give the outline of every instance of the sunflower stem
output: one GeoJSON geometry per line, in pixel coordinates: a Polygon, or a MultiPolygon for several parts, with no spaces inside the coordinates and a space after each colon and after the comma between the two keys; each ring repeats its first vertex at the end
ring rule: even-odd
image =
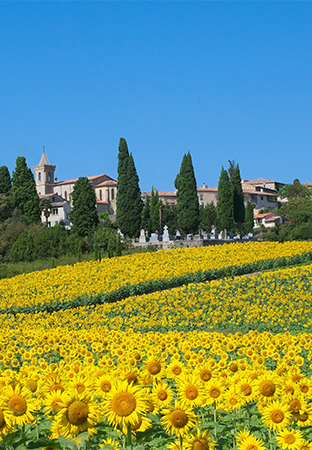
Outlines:
{"type": "Polygon", "coordinates": [[[217,413],[216,404],[214,404],[214,415],[215,431],[215,439],[217,442],[217,413]]]}
{"type": "Polygon", "coordinates": [[[179,437],[180,437],[180,450],[183,450],[183,439],[181,433],[179,437]]]}
{"type": "Polygon", "coordinates": [[[132,436],[131,424],[128,424],[127,431],[127,446],[129,446],[131,450],[133,449],[132,436]]]}

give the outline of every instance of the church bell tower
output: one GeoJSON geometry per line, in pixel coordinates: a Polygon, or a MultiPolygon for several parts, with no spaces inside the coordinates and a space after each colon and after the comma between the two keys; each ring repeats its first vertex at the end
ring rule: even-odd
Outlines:
{"type": "Polygon", "coordinates": [[[38,165],[34,167],[36,186],[37,191],[39,195],[44,195],[53,193],[54,183],[54,174],[56,167],[55,165],[50,165],[45,152],[45,148],[43,146],[43,152],[40,161],[38,165]]]}

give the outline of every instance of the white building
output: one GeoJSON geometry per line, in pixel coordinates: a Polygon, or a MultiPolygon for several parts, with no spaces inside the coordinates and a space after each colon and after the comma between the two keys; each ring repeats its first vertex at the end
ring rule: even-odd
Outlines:
{"type": "MultiPolygon", "coordinates": [[[[38,165],[34,167],[36,186],[38,194],[40,199],[48,197],[51,198],[52,206],[51,216],[49,221],[51,226],[56,224],[62,222],[69,226],[69,214],[72,207],[72,194],[76,180],[79,178],[62,181],[56,181],[54,177],[56,166],[50,164],[44,150],[38,165]]],[[[117,181],[105,174],[100,175],[86,177],[91,181],[96,197],[96,205],[98,213],[107,212],[111,220],[116,220],[116,205],[117,181]]],[[[46,220],[44,214],[42,214],[42,222],[46,220]]]]}

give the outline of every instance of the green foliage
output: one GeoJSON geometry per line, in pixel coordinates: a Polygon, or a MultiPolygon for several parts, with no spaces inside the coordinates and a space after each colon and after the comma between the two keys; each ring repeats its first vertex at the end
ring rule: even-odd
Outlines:
{"type": "Polygon", "coordinates": [[[151,226],[150,207],[150,200],[149,196],[146,195],[142,211],[141,218],[141,225],[140,227],[146,231],[147,231],[148,235],[150,235],[152,230],[151,231],[151,226]]]}
{"type": "Polygon", "coordinates": [[[116,199],[117,205],[117,222],[122,234],[134,237],[138,236],[140,232],[141,218],[143,203],[141,199],[141,194],[139,186],[139,181],[132,154],[129,154],[125,138],[121,138],[119,143],[118,166],[117,170],[118,174],[117,195],[116,199]]]}
{"type": "Polygon", "coordinates": [[[218,191],[217,214],[217,219],[218,227],[222,230],[232,231],[234,223],[233,212],[233,193],[229,179],[228,172],[222,167],[218,184],[218,191]]]}
{"type": "Polygon", "coordinates": [[[208,204],[200,207],[200,228],[205,231],[210,232],[212,228],[212,226],[216,226],[217,224],[217,208],[214,204],[213,202],[212,202],[208,204]]]}
{"type": "Polygon", "coordinates": [[[50,216],[52,209],[52,203],[50,197],[46,197],[41,199],[39,205],[40,209],[43,213],[45,217],[46,221],[46,226],[48,226],[48,220],[50,216]]]}
{"type": "Polygon", "coordinates": [[[166,202],[167,203],[162,203],[161,210],[162,218],[162,222],[163,226],[167,225],[170,236],[175,234],[177,229],[178,229],[178,225],[177,220],[178,220],[177,213],[177,208],[176,204],[170,205],[166,202]]]}
{"type": "Polygon", "coordinates": [[[12,185],[12,197],[14,206],[23,214],[33,223],[39,223],[40,219],[39,198],[36,190],[36,186],[33,174],[32,175],[31,169],[27,167],[26,160],[24,157],[18,157],[16,160],[16,167],[14,172],[13,170],[12,185]]]}
{"type": "Polygon", "coordinates": [[[254,222],[254,210],[252,205],[250,201],[248,199],[246,206],[245,215],[244,232],[248,234],[253,232],[254,222]]]}
{"type": "Polygon", "coordinates": [[[12,184],[12,182],[9,170],[8,170],[7,166],[1,166],[0,169],[0,194],[9,194],[11,190],[12,184]]]}
{"type": "Polygon", "coordinates": [[[70,219],[73,225],[73,231],[82,237],[88,236],[94,232],[98,224],[98,218],[96,206],[96,197],[91,183],[87,177],[79,177],[74,186],[72,196],[73,204],[73,208],[70,214],[70,219]]]}
{"type": "Polygon", "coordinates": [[[177,190],[177,210],[178,226],[183,233],[194,233],[198,230],[199,224],[199,205],[197,193],[197,187],[195,175],[190,152],[184,154],[181,165],[180,171],[175,180],[175,186],[177,190]]]}
{"type": "Polygon", "coordinates": [[[0,223],[4,222],[6,220],[12,215],[13,209],[12,198],[10,194],[0,193],[0,223]]]}
{"type": "Polygon", "coordinates": [[[29,230],[24,230],[21,234],[18,239],[14,243],[10,251],[10,262],[27,261],[32,261],[36,259],[34,249],[35,249],[33,235],[29,230]]]}
{"type": "Polygon", "coordinates": [[[151,228],[151,232],[160,231],[160,210],[162,203],[163,202],[159,199],[159,195],[158,190],[154,189],[154,187],[153,186],[151,191],[150,208],[151,228]]]}
{"type": "Polygon", "coordinates": [[[108,251],[108,245],[110,238],[115,239],[117,231],[117,227],[116,223],[111,221],[109,217],[108,213],[102,213],[99,217],[99,224],[93,236],[94,245],[97,245],[101,250],[108,251]]]}
{"type": "Polygon", "coordinates": [[[243,192],[242,188],[240,172],[238,163],[236,166],[233,161],[229,161],[230,165],[229,169],[230,181],[233,197],[233,215],[234,219],[237,224],[239,231],[240,235],[242,235],[242,225],[245,220],[245,209],[243,192]]]}
{"type": "Polygon", "coordinates": [[[279,192],[280,197],[283,198],[292,199],[300,197],[311,197],[312,193],[311,189],[304,185],[300,183],[299,179],[295,179],[292,184],[288,184],[282,187],[279,192]]]}

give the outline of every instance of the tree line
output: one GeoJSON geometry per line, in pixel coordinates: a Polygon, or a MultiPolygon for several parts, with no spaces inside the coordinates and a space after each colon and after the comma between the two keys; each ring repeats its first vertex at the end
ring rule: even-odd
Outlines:
{"type": "MultiPolygon", "coordinates": [[[[230,160],[228,170],[222,167],[218,184],[218,197],[217,206],[212,203],[203,206],[199,204],[195,174],[190,152],[183,155],[180,169],[174,181],[177,199],[176,204],[169,204],[159,199],[159,192],[152,186],[150,195],[142,199],[134,158],[124,138],[120,138],[118,149],[117,184],[117,218],[115,223],[110,220],[107,213],[97,215],[95,191],[87,177],[80,177],[75,184],[72,193],[73,206],[70,213],[71,229],[67,231],[62,223],[51,228],[47,227],[51,208],[50,198],[39,199],[33,174],[24,157],[18,156],[12,178],[7,166],[0,167],[0,261],[12,261],[29,260],[51,256],[56,257],[70,253],[74,254],[93,251],[100,256],[102,250],[110,256],[121,254],[122,245],[127,245],[125,239],[121,240],[121,233],[126,237],[137,238],[143,228],[148,235],[157,231],[161,233],[164,225],[168,226],[171,236],[179,229],[181,235],[197,233],[200,229],[209,232],[214,225],[219,231],[225,230],[241,236],[253,231],[253,207],[249,201],[245,206],[239,165],[230,160]],[[46,223],[41,223],[41,213],[46,216],[46,223]]],[[[291,185],[286,185],[279,195],[288,199],[278,213],[289,219],[285,226],[278,225],[272,230],[261,229],[265,238],[278,240],[312,238],[312,191],[297,180],[291,185]]]]}

